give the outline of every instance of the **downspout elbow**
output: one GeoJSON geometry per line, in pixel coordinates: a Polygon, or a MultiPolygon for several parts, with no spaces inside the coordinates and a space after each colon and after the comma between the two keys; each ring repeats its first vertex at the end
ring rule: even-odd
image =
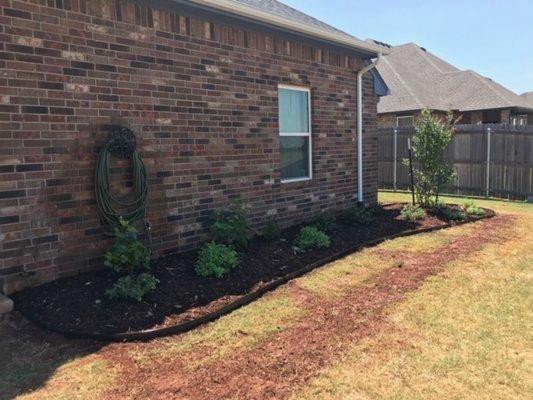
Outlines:
{"type": "Polygon", "coordinates": [[[358,188],[357,192],[359,205],[364,205],[363,184],[363,153],[362,149],[363,143],[362,137],[363,129],[362,116],[363,114],[362,109],[363,105],[362,96],[362,76],[367,72],[376,67],[382,59],[382,53],[378,53],[377,59],[373,62],[359,71],[357,74],[357,180],[358,188]]]}

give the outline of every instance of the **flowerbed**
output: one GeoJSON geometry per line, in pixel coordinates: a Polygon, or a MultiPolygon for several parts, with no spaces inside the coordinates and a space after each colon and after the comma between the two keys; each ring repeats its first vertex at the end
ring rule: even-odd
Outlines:
{"type": "MultiPolygon", "coordinates": [[[[370,243],[374,244],[385,238],[410,234],[417,231],[443,227],[459,223],[445,221],[441,215],[428,215],[420,221],[412,222],[399,219],[401,203],[386,206],[365,225],[350,225],[338,223],[330,234],[331,243],[330,247],[297,252],[292,245],[302,226],[296,226],[282,232],[280,241],[268,241],[261,237],[253,239],[248,248],[239,252],[239,265],[221,278],[209,278],[198,276],[194,267],[198,255],[196,251],[163,257],[153,262],[152,272],[159,281],[158,287],[141,301],[114,301],[104,294],[115,283],[116,277],[107,270],[84,274],[56,281],[17,293],[14,297],[16,308],[34,322],[51,330],[73,335],[107,339],[141,339],[191,328],[250,301],[261,294],[292,278],[333,259],[370,243]],[[149,331],[144,335],[135,333],[149,331]],[[180,326],[184,329],[171,329],[180,326]]],[[[494,215],[490,210],[485,210],[484,216],[467,216],[462,223],[494,215]]]]}

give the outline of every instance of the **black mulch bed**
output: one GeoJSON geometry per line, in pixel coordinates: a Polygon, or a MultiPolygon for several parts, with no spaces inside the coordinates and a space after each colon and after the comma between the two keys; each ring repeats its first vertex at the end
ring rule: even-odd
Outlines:
{"type": "Polygon", "coordinates": [[[319,260],[361,244],[387,236],[415,229],[446,225],[445,221],[432,215],[417,223],[403,221],[398,219],[401,204],[387,205],[368,226],[348,226],[339,224],[331,236],[331,248],[304,252],[294,252],[292,244],[301,226],[291,228],[283,232],[282,241],[269,242],[261,238],[255,239],[247,250],[239,252],[240,266],[221,279],[198,277],[193,269],[197,258],[197,251],[163,257],[153,262],[153,273],[160,282],[157,289],[140,302],[133,301],[123,302],[109,300],[105,294],[117,278],[107,270],[79,275],[59,280],[14,294],[15,306],[34,321],[46,326],[52,326],[61,331],[71,331],[109,334],[144,330],[175,325],[209,313],[270,282],[319,260]]]}

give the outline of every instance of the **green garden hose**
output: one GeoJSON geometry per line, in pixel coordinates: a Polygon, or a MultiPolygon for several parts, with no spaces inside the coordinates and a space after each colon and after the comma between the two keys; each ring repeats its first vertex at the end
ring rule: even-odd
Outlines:
{"type": "Polygon", "coordinates": [[[110,188],[109,159],[111,154],[108,146],[104,146],[99,152],[96,163],[95,182],[95,192],[96,200],[102,221],[106,226],[116,226],[121,218],[130,222],[140,221],[145,229],[150,243],[150,251],[152,247],[150,231],[150,226],[146,220],[146,216],[148,200],[148,191],[145,166],[138,152],[134,149],[131,153],[131,158],[133,169],[133,201],[122,200],[112,195],[110,188]]]}

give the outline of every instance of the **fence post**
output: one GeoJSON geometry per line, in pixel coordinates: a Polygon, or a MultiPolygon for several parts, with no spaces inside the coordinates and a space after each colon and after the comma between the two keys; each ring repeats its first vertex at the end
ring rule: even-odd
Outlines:
{"type": "Polygon", "coordinates": [[[487,126],[487,146],[486,167],[486,182],[485,193],[485,197],[488,198],[490,197],[490,164],[491,158],[490,160],[491,152],[491,128],[487,126]]]}
{"type": "Polygon", "coordinates": [[[395,193],[397,189],[397,128],[394,128],[393,145],[393,187],[395,193]]]}

